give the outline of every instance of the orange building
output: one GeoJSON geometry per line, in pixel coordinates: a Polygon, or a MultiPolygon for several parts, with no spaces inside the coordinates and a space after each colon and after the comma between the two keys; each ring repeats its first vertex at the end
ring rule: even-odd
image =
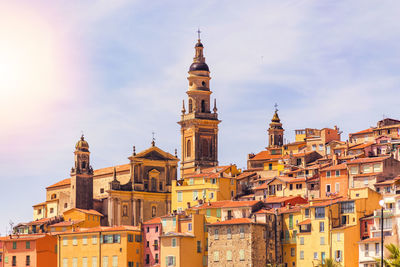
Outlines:
{"type": "Polygon", "coordinates": [[[342,164],[330,166],[331,167],[323,168],[320,172],[320,194],[321,198],[334,194],[341,196],[348,196],[349,180],[348,175],[347,164],[343,162],[342,164]]]}
{"type": "Polygon", "coordinates": [[[13,266],[47,267],[53,267],[57,265],[57,255],[56,250],[57,241],[56,237],[46,234],[34,234],[30,235],[14,235],[1,238],[0,240],[3,244],[3,258],[4,262],[2,266],[6,267],[13,266]]]}

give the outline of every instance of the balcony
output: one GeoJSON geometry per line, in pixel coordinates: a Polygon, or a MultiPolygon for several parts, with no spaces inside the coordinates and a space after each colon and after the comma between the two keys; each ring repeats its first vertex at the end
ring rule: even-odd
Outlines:
{"type": "Polygon", "coordinates": [[[296,244],[296,238],[286,238],[288,239],[284,239],[280,242],[282,242],[282,244],[296,244]]]}
{"type": "MultiPolygon", "coordinates": [[[[388,218],[393,217],[394,213],[394,210],[392,209],[384,209],[383,213],[383,218],[388,218]]],[[[374,213],[374,217],[376,218],[380,218],[382,217],[381,214],[381,210],[375,210],[374,213]]]]}

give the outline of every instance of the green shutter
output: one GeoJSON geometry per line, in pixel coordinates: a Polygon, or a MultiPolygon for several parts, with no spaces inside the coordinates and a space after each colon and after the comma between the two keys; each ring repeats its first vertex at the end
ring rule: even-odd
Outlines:
{"type": "Polygon", "coordinates": [[[291,213],[289,216],[289,228],[292,229],[293,229],[293,216],[291,213]]]}
{"type": "Polygon", "coordinates": [[[207,217],[210,217],[211,215],[211,209],[207,209],[206,211],[207,217]]]}
{"type": "Polygon", "coordinates": [[[221,209],[217,209],[217,213],[216,211],[217,215],[215,215],[219,218],[221,218],[221,209]]]}
{"type": "Polygon", "coordinates": [[[165,266],[168,266],[168,256],[166,256],[165,259],[165,266]]]}
{"type": "Polygon", "coordinates": [[[173,256],[173,266],[177,265],[176,264],[176,258],[177,257],[173,256]]]}

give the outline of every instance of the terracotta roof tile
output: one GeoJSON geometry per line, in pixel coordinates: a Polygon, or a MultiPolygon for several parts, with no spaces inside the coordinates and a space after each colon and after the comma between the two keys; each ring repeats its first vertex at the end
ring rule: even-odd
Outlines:
{"type": "Polygon", "coordinates": [[[311,224],[311,219],[307,219],[303,221],[299,223],[297,224],[299,225],[304,225],[311,224]]]}
{"type": "Polygon", "coordinates": [[[347,169],[347,165],[346,163],[342,163],[342,164],[335,165],[325,168],[321,169],[321,171],[339,170],[343,169],[347,169]]]}
{"type": "Polygon", "coordinates": [[[391,157],[389,156],[385,156],[381,157],[376,157],[360,158],[348,161],[347,164],[354,164],[365,163],[376,162],[383,161],[391,157]]]}
{"type": "Polygon", "coordinates": [[[117,175],[119,171],[120,172],[130,170],[130,164],[122,164],[124,165],[120,165],[109,167],[103,168],[95,170],[94,171],[94,176],[104,175],[105,174],[113,174],[114,168],[116,169],[117,175]]]}
{"type": "Polygon", "coordinates": [[[47,187],[45,188],[47,189],[56,187],[69,185],[71,184],[71,180],[72,179],[68,178],[66,179],[65,179],[54,184],[47,187]]]}
{"type": "Polygon", "coordinates": [[[254,200],[246,201],[235,201],[228,200],[224,201],[219,201],[207,203],[201,204],[203,205],[193,207],[194,210],[199,209],[218,208],[226,208],[245,207],[249,207],[253,206],[258,203],[263,201],[254,200]]]}
{"type": "Polygon", "coordinates": [[[357,132],[348,134],[351,135],[349,136],[355,135],[368,133],[372,133],[373,132],[372,128],[370,128],[357,132]]]}
{"type": "Polygon", "coordinates": [[[379,242],[381,241],[381,237],[371,237],[373,238],[369,238],[359,241],[359,243],[363,243],[374,242],[379,242]]]}
{"type": "Polygon", "coordinates": [[[90,233],[102,231],[101,232],[123,231],[140,231],[140,228],[136,226],[120,225],[122,226],[115,226],[111,227],[105,226],[89,228],[78,228],[73,231],[69,231],[54,233],[55,234],[61,234],[59,235],[67,234],[86,233],[90,233]]]}
{"type": "Polygon", "coordinates": [[[374,142],[366,142],[368,143],[359,144],[348,149],[351,150],[362,149],[373,145],[374,144],[376,143],[374,142]]]}
{"type": "Polygon", "coordinates": [[[74,220],[70,221],[65,221],[57,223],[51,225],[51,227],[57,227],[70,226],[78,224],[84,221],[85,220],[79,220],[73,221],[74,220]]]}
{"type": "Polygon", "coordinates": [[[265,150],[258,153],[253,157],[248,160],[270,160],[274,159],[278,160],[278,159],[282,158],[282,155],[272,155],[269,150],[265,150]]]}
{"type": "Polygon", "coordinates": [[[145,222],[142,223],[144,224],[161,224],[161,217],[157,217],[155,218],[154,218],[145,222]]]}
{"type": "Polygon", "coordinates": [[[44,202],[31,206],[34,207],[41,206],[45,206],[46,204],[46,202],[44,202]]]}
{"type": "Polygon", "coordinates": [[[96,215],[98,216],[102,216],[103,218],[103,215],[97,211],[92,209],[90,210],[76,208],[72,208],[68,210],[63,213],[68,212],[74,210],[76,210],[86,214],[96,215]]]}

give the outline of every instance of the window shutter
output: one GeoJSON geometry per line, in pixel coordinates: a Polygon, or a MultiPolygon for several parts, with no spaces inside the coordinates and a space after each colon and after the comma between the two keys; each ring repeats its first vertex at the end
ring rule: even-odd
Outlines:
{"type": "Polygon", "coordinates": [[[168,256],[166,256],[165,259],[165,266],[168,266],[168,256]]]}
{"type": "Polygon", "coordinates": [[[173,266],[177,265],[176,264],[176,258],[177,257],[173,256],[173,266]]]}

